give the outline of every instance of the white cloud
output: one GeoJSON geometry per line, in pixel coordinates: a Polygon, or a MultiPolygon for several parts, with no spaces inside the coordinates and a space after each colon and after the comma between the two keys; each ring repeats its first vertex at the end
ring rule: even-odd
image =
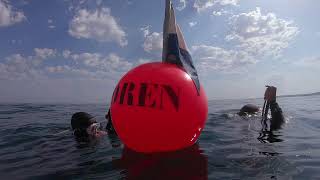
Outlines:
{"type": "Polygon", "coordinates": [[[57,26],[53,25],[53,20],[52,19],[48,19],[48,27],[49,29],[53,29],[57,26]]]}
{"type": "Polygon", "coordinates": [[[141,28],[142,33],[143,32],[145,40],[142,46],[145,51],[149,53],[155,53],[160,55],[161,53],[162,48],[163,44],[162,40],[163,36],[162,32],[158,33],[159,32],[153,32],[151,33],[149,29],[150,29],[150,26],[146,26],[146,27],[141,28]]]}
{"type": "Polygon", "coordinates": [[[34,51],[36,56],[41,58],[43,59],[47,59],[47,58],[56,56],[57,52],[55,49],[45,48],[34,48],[34,51]]]}
{"type": "Polygon", "coordinates": [[[71,69],[69,66],[65,65],[61,66],[54,66],[46,67],[46,70],[51,73],[59,73],[63,72],[68,71],[71,69]]]}
{"type": "Polygon", "coordinates": [[[221,16],[222,14],[222,12],[220,11],[213,11],[212,15],[213,14],[215,16],[221,16]]]}
{"type": "Polygon", "coordinates": [[[37,78],[41,78],[41,74],[42,72],[38,70],[36,70],[36,66],[38,65],[38,60],[32,58],[35,58],[33,57],[23,57],[22,55],[18,54],[14,54],[5,58],[6,59],[5,63],[0,63],[0,75],[1,79],[6,79],[10,80],[15,79],[25,79],[30,78],[32,79],[37,78]]]}
{"type": "Polygon", "coordinates": [[[4,62],[0,64],[0,79],[5,80],[34,79],[49,79],[47,78],[55,79],[56,76],[66,79],[66,78],[83,79],[105,79],[116,80],[120,78],[124,73],[131,69],[133,65],[129,62],[124,59],[113,53],[106,55],[102,55],[98,53],[81,53],[77,54],[72,52],[68,50],[64,50],[61,54],[55,50],[46,48],[34,48],[34,55],[28,56],[24,56],[20,54],[14,54],[6,57],[4,62]],[[44,60],[55,56],[60,56],[66,59],[66,64],[61,64],[52,66],[42,60],[44,60]],[[74,60],[68,62],[67,60],[74,60]]]}
{"type": "Polygon", "coordinates": [[[126,38],[126,34],[111,14],[111,10],[108,8],[104,8],[97,10],[93,11],[89,11],[85,9],[78,10],[76,14],[71,21],[69,25],[69,34],[72,36],[77,38],[92,39],[102,42],[115,42],[122,46],[127,46],[128,42],[126,38]]]}
{"type": "Polygon", "coordinates": [[[289,44],[299,32],[297,28],[292,21],[288,21],[278,18],[274,13],[268,13],[265,15],[262,14],[260,8],[258,8],[254,11],[231,16],[229,24],[231,25],[232,30],[231,34],[227,35],[226,38],[227,41],[232,41],[238,44],[237,47],[255,56],[279,56],[283,50],[289,46],[289,44]]]}
{"type": "Polygon", "coordinates": [[[136,64],[137,65],[139,65],[151,62],[151,60],[149,59],[142,58],[138,59],[138,60],[136,64]]]}
{"type": "Polygon", "coordinates": [[[256,60],[253,58],[247,53],[243,51],[239,51],[223,49],[224,48],[219,47],[204,45],[198,45],[196,46],[192,46],[192,53],[196,66],[201,70],[198,72],[215,71],[222,71],[239,70],[239,69],[251,64],[255,64],[256,60]]]}
{"type": "Polygon", "coordinates": [[[2,63],[0,63],[0,73],[1,79],[40,79],[45,78],[43,70],[40,65],[43,64],[43,61],[49,58],[55,57],[57,55],[57,51],[53,49],[45,48],[35,48],[34,51],[34,55],[28,56],[24,56],[20,54],[13,54],[5,58],[5,61],[2,63]]]}
{"type": "Polygon", "coordinates": [[[35,55],[31,56],[24,56],[20,54],[13,54],[5,58],[5,61],[2,63],[0,63],[0,73],[1,79],[28,79],[43,78],[43,72],[40,66],[43,62],[43,60],[53,57],[56,55],[56,51],[52,49],[44,48],[36,48],[34,49],[35,55]]]}
{"type": "Polygon", "coordinates": [[[116,78],[125,72],[129,70],[133,66],[132,63],[131,63],[127,61],[123,58],[114,53],[111,53],[105,56],[98,53],[88,53],[72,54],[71,52],[67,52],[70,53],[65,57],[69,57],[76,62],[77,66],[80,67],[93,68],[94,71],[102,71],[98,73],[104,72],[107,74],[113,74],[116,78]]]}
{"type": "Polygon", "coordinates": [[[125,60],[117,55],[113,53],[110,54],[103,59],[103,64],[108,67],[113,69],[114,70],[120,71],[124,72],[129,70],[132,66],[132,63],[129,62],[125,60]]]}
{"type": "Polygon", "coordinates": [[[26,18],[23,12],[21,11],[15,11],[11,5],[10,5],[8,1],[2,0],[0,0],[0,27],[4,27],[8,26],[21,22],[26,19],[26,18]]]}
{"type": "Polygon", "coordinates": [[[208,9],[216,5],[226,6],[229,5],[237,5],[239,1],[240,0],[195,0],[193,7],[197,9],[198,12],[200,12],[208,9]]]}
{"type": "Polygon", "coordinates": [[[214,2],[221,5],[234,5],[234,6],[238,4],[240,0],[215,0],[214,2]]]}
{"type": "MultiPolygon", "coordinates": [[[[91,71],[85,68],[69,66],[70,65],[57,65],[55,66],[48,66],[44,68],[44,72],[45,72],[47,77],[49,77],[53,75],[57,75],[60,76],[60,79],[92,79],[90,80],[97,79],[102,79],[106,77],[107,77],[107,72],[100,73],[102,72],[100,71],[91,71]]],[[[50,78],[53,79],[57,79],[55,78],[50,78]]]]}
{"type": "Polygon", "coordinates": [[[63,50],[62,54],[64,58],[67,58],[65,59],[69,58],[69,57],[71,53],[71,51],[69,50],[63,50]]]}
{"type": "MultiPolygon", "coordinates": [[[[192,49],[194,61],[201,71],[206,71],[235,72],[241,72],[245,71],[249,65],[254,64],[269,57],[274,58],[281,56],[283,50],[287,48],[289,44],[299,32],[297,27],[292,22],[281,19],[272,13],[262,14],[258,7],[255,11],[233,15],[229,19],[229,24],[231,27],[231,33],[225,37],[226,41],[232,42],[229,49],[225,49],[221,47],[202,45],[193,46],[192,49]]],[[[215,15],[221,15],[224,13],[228,13],[221,9],[221,13],[215,15]]]]}
{"type": "Polygon", "coordinates": [[[213,16],[217,16],[228,15],[232,13],[229,11],[227,11],[223,9],[219,10],[221,11],[213,11],[212,14],[213,16]]]}
{"type": "Polygon", "coordinates": [[[198,23],[194,21],[195,22],[189,22],[189,26],[192,27],[196,26],[198,23]]]}
{"type": "Polygon", "coordinates": [[[179,0],[179,2],[180,2],[178,7],[176,9],[180,11],[181,11],[186,8],[186,0],[179,0]]]}

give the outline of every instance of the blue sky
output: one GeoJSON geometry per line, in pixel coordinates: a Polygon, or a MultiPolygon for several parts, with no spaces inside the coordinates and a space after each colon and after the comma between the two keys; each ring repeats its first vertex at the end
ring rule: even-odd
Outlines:
{"type": "MultiPolygon", "coordinates": [[[[165,1],[153,0],[119,0],[115,1],[91,0],[54,0],[50,1],[30,0],[0,0],[0,102],[108,102],[114,87],[119,79],[130,69],[140,64],[152,61],[161,61],[162,31],[165,1]]],[[[287,94],[306,93],[320,91],[320,84],[318,78],[320,67],[320,53],[319,49],[320,33],[320,25],[317,19],[320,15],[320,2],[316,0],[271,0],[267,1],[249,0],[173,0],[177,21],[182,30],[200,77],[209,99],[249,98],[262,97],[265,84],[278,86],[278,94],[287,94]]]]}

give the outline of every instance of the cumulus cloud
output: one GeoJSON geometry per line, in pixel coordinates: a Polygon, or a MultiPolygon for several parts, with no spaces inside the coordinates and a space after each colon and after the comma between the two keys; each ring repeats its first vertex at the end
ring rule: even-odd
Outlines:
{"type": "MultiPolygon", "coordinates": [[[[193,58],[198,66],[203,70],[224,71],[228,71],[238,69],[244,69],[251,64],[254,64],[259,61],[266,59],[267,57],[276,58],[280,57],[284,49],[286,49],[299,32],[298,27],[295,26],[293,22],[278,18],[275,14],[272,13],[262,14],[259,8],[254,11],[233,15],[229,19],[229,23],[231,31],[225,38],[226,42],[231,42],[230,49],[227,49],[220,47],[205,45],[198,45],[192,47],[194,57],[193,58]]],[[[223,9],[221,13],[217,13],[216,15],[222,15],[223,9]]]]}
{"type": "Polygon", "coordinates": [[[0,0],[0,27],[4,27],[8,26],[21,22],[26,19],[26,18],[23,12],[21,11],[14,10],[12,6],[10,5],[8,1],[4,0],[0,0]]]}
{"type": "Polygon", "coordinates": [[[98,53],[90,53],[86,52],[82,53],[74,53],[68,50],[62,51],[62,56],[67,60],[71,60],[71,66],[62,65],[54,67],[48,67],[47,70],[50,73],[56,73],[61,74],[66,77],[80,78],[87,79],[110,79],[115,80],[119,79],[122,75],[133,67],[132,63],[128,61],[114,53],[112,53],[105,55],[98,53]]]}
{"type": "Polygon", "coordinates": [[[44,78],[43,73],[44,73],[43,69],[41,69],[40,65],[43,64],[44,60],[55,57],[57,55],[57,51],[53,49],[45,48],[34,48],[34,55],[29,56],[25,56],[20,54],[13,54],[6,57],[4,62],[0,64],[0,73],[1,79],[39,79],[44,78]]]}
{"type": "Polygon", "coordinates": [[[186,8],[186,0],[179,0],[179,3],[180,1],[178,8],[177,6],[177,10],[181,11],[186,8]]]}
{"type": "Polygon", "coordinates": [[[260,8],[258,8],[255,10],[247,13],[243,13],[230,17],[229,22],[231,26],[232,32],[226,36],[226,41],[232,41],[238,44],[238,48],[242,49],[255,56],[279,56],[282,51],[289,46],[289,44],[299,32],[298,27],[291,21],[284,20],[279,18],[273,13],[262,14],[260,8]]]}
{"type": "Polygon", "coordinates": [[[243,51],[228,50],[220,47],[204,45],[198,45],[196,46],[192,46],[192,52],[193,58],[195,61],[196,65],[202,72],[211,71],[226,71],[232,69],[244,67],[244,66],[257,63],[256,62],[256,60],[251,56],[247,53],[243,51]]]}
{"type": "Polygon", "coordinates": [[[219,16],[228,15],[232,13],[229,11],[227,11],[223,9],[219,10],[221,11],[213,11],[212,14],[214,16],[219,16]]]}
{"type": "Polygon", "coordinates": [[[189,22],[189,26],[192,27],[196,26],[198,23],[194,21],[195,22],[189,22]]]}
{"type": "Polygon", "coordinates": [[[132,63],[129,62],[114,53],[111,53],[105,56],[102,55],[98,53],[82,53],[78,54],[70,54],[71,59],[75,60],[76,62],[88,67],[107,72],[120,72],[120,73],[128,71],[132,66],[132,63]]]}
{"type": "Polygon", "coordinates": [[[199,12],[206,10],[216,5],[224,6],[231,5],[237,5],[239,1],[240,0],[195,0],[193,7],[199,12]]]}
{"type": "Polygon", "coordinates": [[[151,60],[149,59],[142,58],[138,59],[138,61],[136,63],[136,65],[139,65],[151,62],[151,60]]]}
{"type": "Polygon", "coordinates": [[[7,80],[18,79],[37,78],[41,77],[42,72],[38,70],[36,70],[36,65],[38,64],[38,60],[34,60],[32,56],[28,57],[25,57],[20,54],[14,54],[5,58],[5,63],[0,63],[0,75],[1,79],[9,79],[7,80]]]}
{"type": "Polygon", "coordinates": [[[159,32],[150,32],[150,26],[146,26],[146,27],[141,28],[141,30],[143,33],[145,39],[143,44],[142,46],[145,51],[149,53],[156,53],[160,55],[162,48],[163,45],[162,42],[163,35],[162,32],[158,33],[159,32]]]}
{"type": "Polygon", "coordinates": [[[41,58],[43,59],[47,59],[47,58],[56,56],[57,52],[55,49],[45,48],[34,48],[34,51],[36,56],[41,58]]]}
{"type": "MultiPolygon", "coordinates": [[[[52,75],[62,77],[62,79],[99,79],[103,77],[105,77],[105,73],[104,76],[98,76],[100,72],[101,71],[95,72],[91,71],[85,68],[74,67],[67,65],[57,65],[55,66],[48,66],[44,68],[45,75],[48,77],[49,77],[52,75]]],[[[53,79],[57,79],[55,78],[50,78],[53,79]]]]}
{"type": "Polygon", "coordinates": [[[67,59],[67,57],[68,59],[71,53],[71,51],[69,50],[63,50],[62,55],[63,57],[67,59]]]}
{"type": "Polygon", "coordinates": [[[0,64],[0,75],[1,79],[11,80],[12,79],[39,79],[61,77],[65,78],[86,79],[105,79],[105,78],[114,80],[119,78],[133,66],[132,63],[127,61],[123,58],[114,53],[111,53],[107,55],[103,55],[98,53],[73,53],[69,50],[65,50],[61,52],[57,52],[56,50],[45,48],[34,48],[34,55],[29,56],[25,56],[20,54],[14,54],[6,57],[4,62],[0,64]],[[65,64],[54,65],[54,66],[44,62],[45,59],[48,59],[56,56],[65,58],[66,62],[65,64]]]}
{"type": "Polygon", "coordinates": [[[86,9],[82,9],[78,10],[76,14],[71,21],[69,25],[69,34],[74,37],[80,39],[80,38],[89,39],[93,39],[102,42],[117,42],[121,47],[125,46],[129,43],[126,38],[126,34],[122,28],[111,14],[111,10],[108,8],[102,8],[94,11],[90,11],[86,9]]]}

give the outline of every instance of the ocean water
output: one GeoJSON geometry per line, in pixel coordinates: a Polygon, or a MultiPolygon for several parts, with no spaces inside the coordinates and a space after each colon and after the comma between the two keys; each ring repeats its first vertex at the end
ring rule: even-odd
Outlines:
{"type": "Polygon", "coordinates": [[[278,102],[283,111],[286,118],[286,123],[282,129],[262,140],[258,140],[261,130],[260,117],[256,116],[242,118],[235,114],[246,103],[256,104],[262,107],[263,99],[239,100],[215,100],[209,102],[209,113],[205,128],[202,133],[197,144],[191,147],[175,152],[147,155],[134,152],[126,148],[117,137],[107,136],[88,144],[79,144],[73,137],[70,131],[70,118],[73,113],[79,111],[85,111],[97,116],[98,121],[103,122],[108,106],[103,104],[0,104],[0,179],[320,179],[320,96],[309,96],[307,97],[286,97],[278,98],[278,102]]]}

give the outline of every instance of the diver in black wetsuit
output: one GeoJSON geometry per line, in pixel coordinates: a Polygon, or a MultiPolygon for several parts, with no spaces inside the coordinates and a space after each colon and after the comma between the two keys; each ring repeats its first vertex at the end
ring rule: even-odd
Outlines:
{"type": "MultiPolygon", "coordinates": [[[[284,117],[281,109],[276,101],[276,92],[277,88],[273,86],[266,86],[267,88],[264,95],[264,99],[265,101],[262,112],[262,121],[263,129],[267,131],[267,115],[270,108],[271,113],[270,126],[270,131],[279,130],[284,122],[284,117]]],[[[251,104],[246,104],[248,105],[243,106],[238,114],[238,115],[242,116],[246,115],[257,114],[259,111],[259,107],[251,104]]]]}
{"type": "MultiPolygon", "coordinates": [[[[264,97],[265,102],[264,105],[262,113],[262,124],[266,124],[268,111],[270,108],[271,113],[270,126],[270,131],[276,130],[280,129],[283,123],[285,122],[283,114],[281,109],[276,101],[276,92],[277,88],[273,86],[267,86],[267,88],[264,97]]],[[[264,127],[265,129],[268,127],[264,127]]]]}
{"type": "Polygon", "coordinates": [[[257,138],[260,142],[264,143],[269,142],[269,143],[280,142],[283,140],[279,138],[282,135],[278,135],[273,132],[282,128],[281,127],[284,123],[285,122],[283,114],[281,109],[276,101],[276,87],[271,86],[267,86],[267,88],[264,97],[265,103],[264,101],[264,106],[262,112],[262,121],[261,119],[262,128],[259,137],[257,138]],[[268,131],[268,127],[267,123],[268,117],[267,117],[269,109],[270,109],[271,113],[270,124],[269,129],[268,131]]]}
{"type": "Polygon", "coordinates": [[[107,134],[112,135],[117,135],[112,123],[110,109],[109,110],[105,117],[108,121],[106,127],[106,131],[100,130],[101,123],[98,123],[94,117],[88,113],[84,112],[78,112],[72,115],[71,121],[71,125],[74,133],[74,136],[80,141],[88,141],[91,139],[97,138],[107,134]]]}
{"type": "Polygon", "coordinates": [[[73,133],[77,140],[81,142],[86,141],[90,141],[90,139],[92,139],[100,137],[106,134],[106,132],[99,129],[100,125],[101,124],[97,122],[94,116],[90,115],[89,113],[83,112],[77,112],[72,115],[71,122],[73,133]]]}
{"type": "Polygon", "coordinates": [[[243,116],[248,115],[257,114],[259,110],[259,107],[255,105],[251,104],[247,104],[240,109],[240,112],[238,112],[238,115],[243,116]]]}

